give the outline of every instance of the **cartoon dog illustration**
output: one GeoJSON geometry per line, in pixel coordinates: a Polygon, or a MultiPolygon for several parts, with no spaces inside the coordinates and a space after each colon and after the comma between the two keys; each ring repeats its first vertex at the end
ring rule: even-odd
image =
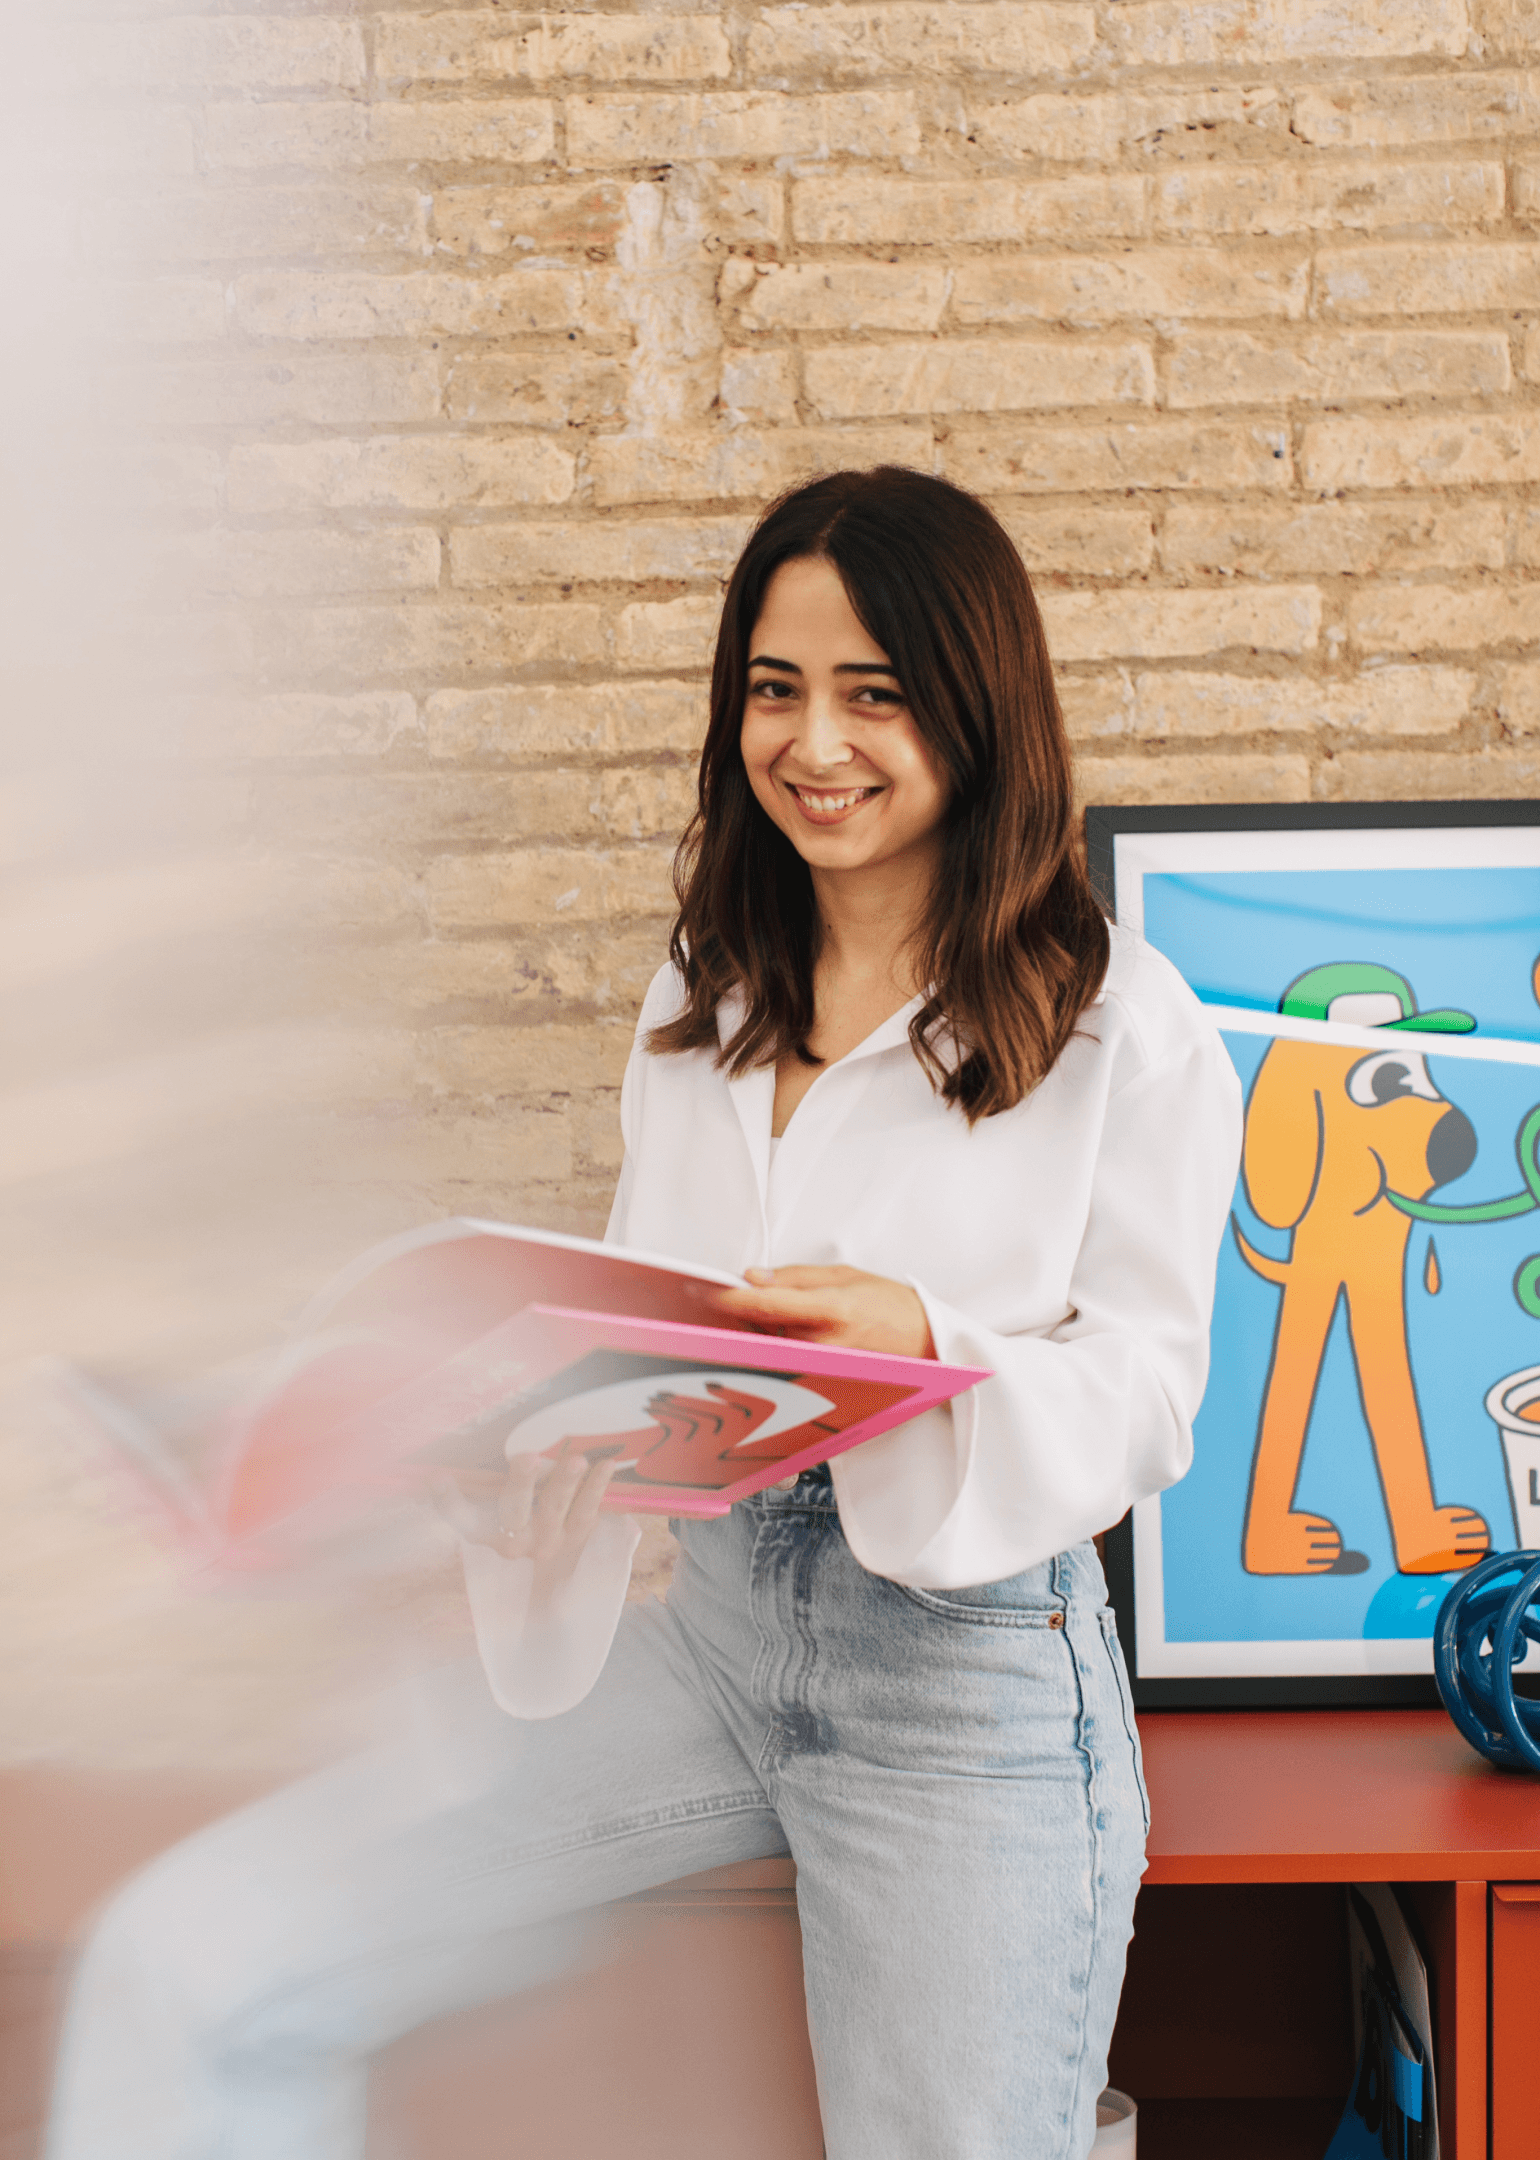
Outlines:
{"type": "Polygon", "coordinates": [[[1470,1507],[1436,1505],[1407,1341],[1404,1259],[1412,1224],[1386,1194],[1418,1200],[1466,1171],[1476,1156],[1476,1137],[1467,1118],[1440,1093],[1410,1035],[1470,1032],[1475,1020],[1453,1010],[1419,1013],[1409,984],[1391,969],[1366,963],[1338,963],[1309,970],[1290,985],[1278,1007],[1285,1014],[1384,1030],[1384,1050],[1279,1039],[1266,1051],[1248,1102],[1243,1161],[1246,1190],[1261,1221],[1293,1233],[1287,1261],[1264,1256],[1232,1225],[1242,1256],[1259,1275],[1283,1289],[1255,1451],[1243,1537],[1243,1566],[1254,1574],[1357,1573],[1369,1565],[1327,1517],[1295,1509],[1294,1500],[1319,1374],[1339,1299],[1344,1297],[1359,1386],[1401,1573],[1432,1574],[1469,1566],[1490,1548],[1489,1525],[1470,1507]]]}

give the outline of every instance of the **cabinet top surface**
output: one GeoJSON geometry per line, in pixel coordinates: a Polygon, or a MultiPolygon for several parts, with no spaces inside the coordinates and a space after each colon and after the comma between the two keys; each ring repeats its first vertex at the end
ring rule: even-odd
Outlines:
{"type": "Polygon", "coordinates": [[[1471,1751],[1441,1709],[1265,1712],[1146,1711],[1139,1720],[1151,1801],[1148,1881],[1166,1881],[1540,1879],[1540,1777],[1496,1770],[1471,1751]]]}

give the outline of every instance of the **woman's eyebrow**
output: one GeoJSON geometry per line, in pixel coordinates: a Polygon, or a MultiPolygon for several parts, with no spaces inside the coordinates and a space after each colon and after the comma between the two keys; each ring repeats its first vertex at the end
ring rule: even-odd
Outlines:
{"type": "MultiPolygon", "coordinates": [[[[837,664],[833,671],[836,675],[851,674],[887,674],[897,679],[898,671],[887,663],[869,662],[837,664]]],[[[769,655],[758,655],[750,659],[748,666],[753,667],[760,666],[800,675],[802,671],[796,663],[769,655]]]]}

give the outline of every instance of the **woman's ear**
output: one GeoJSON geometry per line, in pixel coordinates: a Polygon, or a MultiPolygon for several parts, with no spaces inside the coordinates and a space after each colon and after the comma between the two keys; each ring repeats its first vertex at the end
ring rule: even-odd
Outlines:
{"type": "Polygon", "coordinates": [[[1272,1228],[1293,1228],[1306,1213],[1314,1193],[1324,1141],[1323,1087],[1336,1077],[1338,1054],[1310,1043],[1275,1041],[1264,1056],[1247,1104],[1243,1164],[1246,1191],[1256,1215],[1272,1228]],[[1330,1077],[1321,1069],[1330,1062],[1330,1077]]]}

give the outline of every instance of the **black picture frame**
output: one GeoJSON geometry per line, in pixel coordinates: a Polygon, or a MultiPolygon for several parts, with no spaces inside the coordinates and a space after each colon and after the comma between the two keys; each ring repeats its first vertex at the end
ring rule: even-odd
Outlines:
{"type": "MultiPolygon", "coordinates": [[[[1087,806],[1084,815],[1088,866],[1093,887],[1109,917],[1118,921],[1117,840],[1122,834],[1147,834],[1410,830],[1453,827],[1502,828],[1540,825],[1540,800],[1509,801],[1388,801],[1361,803],[1188,804],[1144,806],[1087,806]]],[[[1178,1709],[1430,1707],[1440,1702],[1431,1674],[1416,1672],[1364,1674],[1236,1674],[1232,1676],[1168,1677],[1141,1672],[1137,1629],[1135,1536],[1132,1511],[1104,1537],[1104,1560],[1109,1592],[1137,1709],[1178,1709]]]]}

